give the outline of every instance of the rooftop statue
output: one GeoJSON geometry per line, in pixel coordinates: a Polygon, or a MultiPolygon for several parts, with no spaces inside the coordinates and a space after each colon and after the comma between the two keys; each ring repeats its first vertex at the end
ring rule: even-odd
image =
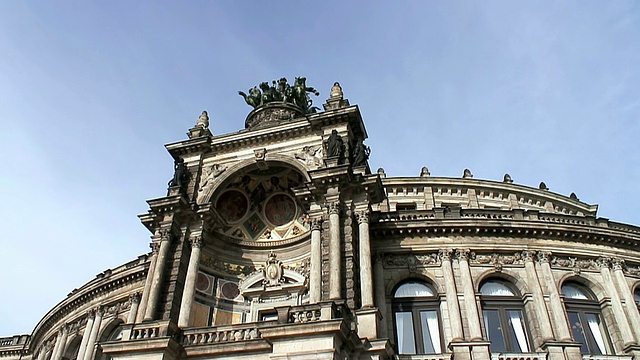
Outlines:
{"type": "Polygon", "coordinates": [[[291,104],[301,109],[304,114],[317,112],[318,107],[312,106],[312,101],[307,93],[312,93],[317,96],[320,95],[318,91],[312,87],[306,86],[306,77],[296,77],[293,85],[288,84],[287,78],[282,77],[278,81],[272,80],[271,85],[267,82],[263,82],[258,85],[250,89],[248,95],[241,91],[238,92],[244,99],[247,104],[255,108],[271,103],[276,103],[278,102],[291,104]]]}

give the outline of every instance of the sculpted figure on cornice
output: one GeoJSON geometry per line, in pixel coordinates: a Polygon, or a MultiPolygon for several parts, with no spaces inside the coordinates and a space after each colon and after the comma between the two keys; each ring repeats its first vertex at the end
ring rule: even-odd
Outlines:
{"type": "Polygon", "coordinates": [[[227,168],[226,166],[222,166],[218,164],[213,164],[212,166],[204,168],[203,166],[202,171],[200,187],[198,190],[198,202],[202,196],[208,194],[210,189],[214,185],[214,180],[224,172],[227,168]]]}
{"type": "Polygon", "coordinates": [[[296,77],[293,85],[289,85],[287,79],[282,77],[277,82],[273,79],[270,86],[268,82],[263,82],[249,90],[249,94],[239,91],[239,95],[243,97],[246,103],[254,108],[271,103],[278,103],[276,102],[287,103],[296,106],[305,114],[317,112],[318,108],[312,105],[312,100],[307,93],[312,93],[317,96],[320,95],[318,91],[312,87],[306,86],[306,77],[296,77]]]}

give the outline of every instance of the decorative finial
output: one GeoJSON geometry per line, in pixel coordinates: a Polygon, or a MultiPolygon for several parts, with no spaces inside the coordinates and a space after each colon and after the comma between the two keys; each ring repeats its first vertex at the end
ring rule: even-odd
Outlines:
{"type": "Polygon", "coordinates": [[[503,178],[503,182],[506,183],[513,183],[513,181],[511,177],[508,173],[505,173],[504,177],[503,178]]]}
{"type": "Polygon", "coordinates": [[[579,199],[575,193],[573,191],[570,195],[570,199],[572,199],[578,201],[579,201],[579,199]]]}
{"type": "Polygon", "coordinates": [[[386,178],[386,174],[384,169],[382,168],[378,168],[377,173],[378,174],[379,174],[381,178],[386,178]]]}
{"type": "Polygon", "coordinates": [[[343,92],[341,87],[339,83],[337,82],[335,82],[330,91],[330,99],[335,99],[342,100],[343,98],[343,92]]]}
{"type": "Polygon", "coordinates": [[[423,167],[421,168],[420,177],[429,177],[430,175],[430,173],[427,167],[423,167]]]}
{"type": "Polygon", "coordinates": [[[201,115],[199,117],[197,122],[196,127],[199,127],[203,129],[208,129],[209,125],[209,119],[207,111],[202,111],[201,115]]]}
{"type": "Polygon", "coordinates": [[[539,189],[544,190],[549,190],[549,189],[544,182],[540,182],[539,187],[539,189]]]}
{"type": "Polygon", "coordinates": [[[473,178],[473,175],[469,169],[464,169],[463,176],[463,178],[473,178]]]}

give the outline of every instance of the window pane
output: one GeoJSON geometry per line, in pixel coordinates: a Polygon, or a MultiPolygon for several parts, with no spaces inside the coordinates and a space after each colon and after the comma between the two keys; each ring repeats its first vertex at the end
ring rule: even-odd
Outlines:
{"type": "Polygon", "coordinates": [[[605,354],[607,353],[605,345],[604,334],[604,330],[600,318],[598,314],[590,313],[585,314],[589,329],[590,340],[591,340],[595,343],[596,347],[592,350],[591,354],[605,354]]]}
{"type": "Polygon", "coordinates": [[[396,312],[395,315],[397,331],[397,340],[398,352],[401,354],[416,354],[415,340],[412,316],[412,312],[396,312]]]}
{"type": "Polygon", "coordinates": [[[489,281],[484,283],[480,289],[480,293],[483,295],[496,296],[515,296],[514,291],[504,284],[500,282],[496,281],[489,281]]]}
{"type": "Polygon", "coordinates": [[[497,310],[484,310],[483,313],[484,320],[487,337],[490,342],[490,348],[492,352],[507,352],[503,330],[500,321],[499,314],[497,310]]]}
{"type": "Polygon", "coordinates": [[[573,336],[575,341],[581,343],[581,350],[583,354],[588,354],[590,353],[588,348],[585,334],[585,330],[580,320],[578,312],[567,312],[567,313],[573,336]]]}
{"type": "Polygon", "coordinates": [[[571,284],[566,284],[562,286],[561,290],[565,297],[570,299],[574,299],[589,300],[590,298],[583,290],[576,286],[571,284]]]}
{"type": "Polygon", "coordinates": [[[420,313],[424,351],[425,354],[437,354],[441,353],[440,332],[438,319],[436,311],[421,311],[420,313]]]}
{"type": "Polygon", "coordinates": [[[426,285],[422,283],[416,282],[407,282],[398,287],[394,295],[395,298],[410,297],[427,297],[435,295],[432,289],[426,285]]]}
{"type": "Polygon", "coordinates": [[[524,320],[522,315],[522,311],[518,310],[506,310],[507,318],[509,326],[510,339],[513,346],[513,351],[523,353],[529,352],[526,333],[525,332],[525,327],[524,320]]]}
{"type": "Polygon", "coordinates": [[[640,305],[640,290],[636,290],[634,293],[634,297],[636,304],[640,305]]]}

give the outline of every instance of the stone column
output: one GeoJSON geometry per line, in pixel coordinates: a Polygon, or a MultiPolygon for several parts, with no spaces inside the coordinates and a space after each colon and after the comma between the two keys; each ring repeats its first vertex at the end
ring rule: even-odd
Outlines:
{"type": "Polygon", "coordinates": [[[375,302],[381,314],[383,319],[380,323],[380,337],[384,338],[388,337],[387,321],[384,317],[388,315],[387,311],[385,282],[384,277],[384,269],[383,265],[384,253],[376,253],[374,257],[374,274],[375,284],[377,291],[375,291],[375,302]]]}
{"type": "Polygon", "coordinates": [[[455,280],[451,262],[451,257],[453,253],[453,249],[447,249],[445,250],[440,250],[439,255],[441,262],[441,266],[444,280],[446,297],[446,303],[449,317],[448,321],[451,328],[452,336],[452,342],[463,341],[464,337],[463,328],[455,280]]]}
{"type": "Polygon", "coordinates": [[[141,297],[140,293],[133,293],[129,295],[130,307],[129,313],[127,319],[127,324],[131,324],[135,322],[138,311],[141,298],[141,297]]]}
{"type": "Polygon", "coordinates": [[[533,297],[533,304],[540,331],[541,343],[544,343],[554,339],[554,336],[550,318],[548,312],[540,283],[535,266],[534,260],[536,255],[536,252],[526,250],[522,252],[525,263],[525,269],[528,283],[533,297]]]}
{"type": "Polygon", "coordinates": [[[624,260],[618,259],[614,259],[613,264],[613,272],[616,279],[619,291],[625,301],[627,311],[631,327],[635,331],[636,339],[640,341],[640,313],[635,302],[634,296],[625,278],[623,270],[624,260]]]}
{"type": "Polygon", "coordinates": [[[360,271],[361,301],[362,308],[369,308],[374,306],[373,291],[372,269],[371,254],[371,249],[369,233],[369,211],[367,210],[355,212],[359,228],[359,249],[360,271]]]}
{"type": "Polygon", "coordinates": [[[182,328],[188,327],[189,325],[191,310],[193,304],[195,292],[195,285],[198,273],[201,248],[202,240],[200,235],[191,237],[191,251],[182,298],[178,322],[178,326],[182,328]]]}
{"type": "Polygon", "coordinates": [[[600,266],[600,270],[606,292],[610,297],[613,314],[621,334],[622,339],[625,347],[636,344],[634,337],[623,308],[620,298],[613,281],[609,267],[610,259],[601,258],[597,260],[600,266]]]}
{"type": "Polygon", "coordinates": [[[90,335],[86,345],[86,349],[82,358],[84,360],[92,360],[95,352],[95,345],[98,335],[100,329],[103,312],[102,308],[98,307],[95,311],[95,316],[90,335]]]}
{"type": "Polygon", "coordinates": [[[321,226],[322,220],[319,218],[311,219],[311,243],[310,266],[310,279],[309,287],[310,303],[317,303],[321,301],[322,275],[322,260],[321,237],[321,226]]]}
{"type": "Polygon", "coordinates": [[[334,300],[341,299],[341,246],[339,216],[340,203],[337,201],[330,203],[328,209],[329,215],[330,249],[329,254],[330,258],[329,262],[330,268],[330,284],[329,299],[334,300]]]}
{"type": "Polygon", "coordinates": [[[90,336],[94,321],[95,317],[95,311],[96,310],[92,309],[87,312],[87,323],[85,324],[85,328],[83,332],[82,337],[81,343],[79,348],[77,356],[77,360],[83,360],[88,341],[90,336]]]}
{"type": "Polygon", "coordinates": [[[142,297],[140,301],[140,305],[138,309],[138,313],[136,315],[136,322],[139,323],[143,321],[145,314],[146,310],[153,280],[156,262],[157,262],[157,256],[159,251],[160,243],[158,242],[151,242],[150,247],[152,251],[149,267],[146,279],[144,288],[142,293],[142,297]]]}
{"type": "Polygon", "coordinates": [[[161,230],[161,236],[160,247],[158,253],[151,284],[145,313],[144,320],[154,320],[158,304],[159,296],[164,275],[165,264],[170,245],[171,234],[170,230],[161,230]]]}
{"type": "Polygon", "coordinates": [[[540,252],[538,255],[539,265],[542,271],[544,279],[549,295],[549,303],[553,319],[557,332],[558,340],[564,342],[573,342],[571,335],[566,314],[554,276],[550,266],[550,260],[551,252],[540,252]]]}
{"type": "Polygon", "coordinates": [[[465,308],[467,316],[469,331],[469,341],[483,340],[481,328],[479,312],[476,300],[474,287],[471,273],[468,261],[470,251],[468,250],[458,250],[457,254],[460,270],[460,274],[463,290],[465,308]]]}
{"type": "Polygon", "coordinates": [[[66,323],[62,328],[60,332],[60,341],[59,341],[57,350],[54,353],[52,360],[59,360],[62,358],[65,349],[68,336],[68,327],[66,323]]]}
{"type": "Polygon", "coordinates": [[[59,358],[57,358],[59,351],[60,346],[61,348],[62,329],[56,334],[56,340],[53,347],[51,355],[50,360],[59,360],[59,358]]]}

